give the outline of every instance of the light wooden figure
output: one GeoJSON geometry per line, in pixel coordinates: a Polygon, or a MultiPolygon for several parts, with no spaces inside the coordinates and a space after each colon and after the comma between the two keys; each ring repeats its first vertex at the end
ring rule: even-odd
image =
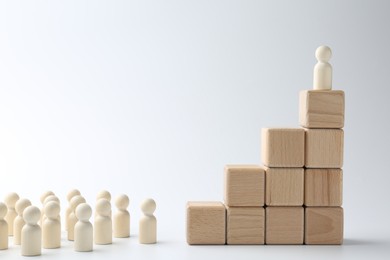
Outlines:
{"type": "Polygon", "coordinates": [[[304,207],[266,207],[266,244],[303,244],[304,240],[304,207]]]}
{"type": "Polygon", "coordinates": [[[313,88],[316,90],[331,90],[332,88],[332,67],[329,63],[328,60],[329,61],[332,55],[332,53],[331,49],[327,46],[321,46],[316,49],[315,55],[318,62],[317,63],[314,68],[313,83],[313,88]]]}
{"type": "Polygon", "coordinates": [[[73,197],[70,202],[70,206],[72,209],[72,211],[68,218],[68,239],[69,241],[73,241],[74,239],[74,231],[75,223],[76,225],[78,219],[77,219],[75,211],[76,211],[77,206],[81,204],[86,202],[86,200],[81,195],[77,195],[73,197]]]}
{"type": "Polygon", "coordinates": [[[145,215],[141,217],[139,224],[139,243],[144,244],[153,244],[157,242],[157,221],[154,215],[153,214],[156,208],[156,204],[154,200],[152,199],[145,199],[141,205],[141,211],[145,215]]]}
{"type": "Polygon", "coordinates": [[[338,245],[343,243],[343,208],[339,207],[307,207],[305,210],[305,244],[319,244],[323,245],[328,244],[333,244],[338,245]]]}
{"type": "Polygon", "coordinates": [[[36,256],[41,255],[41,245],[42,235],[41,228],[38,224],[41,214],[40,210],[34,206],[30,206],[25,209],[23,213],[23,217],[26,223],[22,228],[21,243],[21,254],[24,256],[36,256]]]}
{"type": "Polygon", "coordinates": [[[269,167],[304,167],[305,149],[305,133],[303,129],[299,128],[263,128],[262,130],[261,145],[262,149],[261,150],[262,160],[263,164],[269,167]]]}
{"type": "Polygon", "coordinates": [[[130,215],[127,209],[129,205],[129,199],[127,195],[123,194],[116,198],[115,203],[117,210],[115,214],[114,213],[113,224],[113,236],[117,238],[125,238],[130,236],[130,215]]]}
{"type": "Polygon", "coordinates": [[[306,168],[342,168],[343,164],[344,135],[343,129],[306,129],[306,136],[305,141],[306,149],[305,164],[306,168]]]}
{"type": "Polygon", "coordinates": [[[111,209],[111,205],[109,201],[106,199],[102,198],[97,201],[96,208],[95,207],[96,213],[94,223],[94,240],[95,244],[104,245],[108,244],[112,244],[112,221],[110,215],[111,209]]]}
{"type": "Polygon", "coordinates": [[[264,168],[254,165],[227,165],[225,168],[225,189],[224,198],[226,206],[264,206],[265,175],[264,168]]]}
{"type": "MultiPolygon", "coordinates": [[[[44,201],[42,211],[42,220],[41,227],[43,222],[46,218],[45,211],[44,209],[47,203],[52,201],[57,202],[60,206],[60,201],[58,197],[54,195],[51,195],[47,197],[46,198],[44,201]]],[[[59,213],[57,217],[57,219],[60,223],[61,225],[61,219],[59,213]]]]}
{"type": "MultiPolygon", "coordinates": [[[[101,190],[97,195],[96,198],[96,202],[100,199],[102,199],[103,198],[107,200],[111,203],[111,193],[109,191],[105,190],[101,190]]],[[[112,211],[110,211],[110,217],[112,217],[112,211]]],[[[95,212],[95,217],[96,215],[96,210],[95,212]]]]}
{"type": "Polygon", "coordinates": [[[7,194],[4,201],[7,206],[8,210],[6,215],[4,219],[7,221],[8,225],[8,234],[9,236],[13,236],[13,231],[14,221],[17,215],[16,211],[15,210],[15,205],[16,203],[19,199],[19,197],[17,193],[12,192],[12,193],[7,194]]]}
{"type": "Polygon", "coordinates": [[[14,232],[13,241],[15,245],[20,245],[21,243],[21,233],[22,229],[25,224],[25,222],[23,218],[23,213],[26,208],[30,206],[31,206],[31,202],[27,199],[23,198],[17,201],[15,205],[15,209],[17,213],[17,216],[14,221],[14,232]]]}
{"type": "Polygon", "coordinates": [[[221,245],[226,243],[226,209],[223,203],[219,202],[187,202],[187,222],[186,227],[187,239],[187,243],[191,245],[202,244],[217,244],[221,245]]]}
{"type": "MultiPolygon", "coordinates": [[[[76,189],[71,189],[67,194],[67,199],[69,205],[70,204],[72,198],[77,195],[81,195],[80,191],[76,189]]],[[[73,209],[72,209],[70,205],[68,206],[65,213],[65,229],[67,232],[68,228],[68,222],[67,220],[73,209]]]]}
{"type": "Polygon", "coordinates": [[[61,224],[59,220],[60,206],[58,202],[54,201],[50,201],[45,204],[44,210],[46,218],[45,217],[42,223],[42,236],[43,248],[52,249],[61,247],[61,224]]]}
{"type": "Polygon", "coordinates": [[[307,206],[342,206],[342,179],[343,173],[341,169],[305,169],[305,200],[304,204],[307,206]]]}
{"type": "Polygon", "coordinates": [[[0,250],[8,249],[8,224],[5,219],[4,219],[6,215],[8,210],[6,204],[0,202],[0,250]]]}
{"type": "Polygon", "coordinates": [[[42,205],[41,212],[41,217],[39,221],[39,224],[41,227],[42,223],[44,216],[44,203],[46,198],[50,196],[55,196],[54,192],[50,191],[45,191],[40,197],[40,201],[42,205]]]}
{"type": "Polygon", "coordinates": [[[266,206],[302,206],[304,202],[304,168],[266,168],[266,196],[266,206]]]}
{"type": "Polygon", "coordinates": [[[92,214],[92,210],[90,206],[86,203],[82,203],[76,207],[76,214],[78,221],[74,228],[74,247],[75,251],[84,252],[88,252],[93,250],[93,227],[89,220],[92,214]]]}
{"type": "Polygon", "coordinates": [[[264,244],[265,232],[265,211],[263,207],[227,207],[227,244],[264,244]]]}
{"type": "Polygon", "coordinates": [[[301,126],[307,128],[344,128],[345,99],[344,91],[338,90],[325,91],[313,90],[305,90],[300,92],[299,105],[299,121],[301,126]]]}

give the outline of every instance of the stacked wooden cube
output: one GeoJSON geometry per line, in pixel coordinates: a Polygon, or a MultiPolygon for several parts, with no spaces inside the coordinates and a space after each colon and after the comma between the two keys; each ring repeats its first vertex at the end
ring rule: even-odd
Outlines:
{"type": "Polygon", "coordinates": [[[300,92],[300,123],[303,128],[262,128],[262,160],[264,167],[253,165],[229,165],[225,167],[225,203],[219,202],[187,202],[187,243],[192,244],[341,244],[343,240],[342,176],[343,154],[344,98],[344,92],[339,90],[308,90],[300,92]]]}

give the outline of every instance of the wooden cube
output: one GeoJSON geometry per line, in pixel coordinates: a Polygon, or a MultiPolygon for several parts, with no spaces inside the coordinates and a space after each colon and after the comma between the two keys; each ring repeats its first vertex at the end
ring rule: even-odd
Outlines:
{"type": "Polygon", "coordinates": [[[267,207],[266,210],[266,244],[303,244],[304,240],[304,207],[267,207]]]}
{"type": "Polygon", "coordinates": [[[265,222],[265,211],[263,207],[227,207],[227,244],[264,244],[265,222]]]}
{"type": "Polygon", "coordinates": [[[328,244],[342,244],[343,240],[343,208],[339,207],[307,207],[305,210],[305,244],[319,244],[323,245],[328,244]]]}
{"type": "Polygon", "coordinates": [[[342,176],[343,174],[341,169],[305,169],[305,197],[304,204],[307,206],[342,206],[342,176]]]}
{"type": "Polygon", "coordinates": [[[261,149],[262,155],[262,160],[263,164],[269,167],[303,167],[304,163],[305,133],[303,129],[299,128],[295,129],[291,128],[263,128],[261,141],[262,141],[261,149]]]}
{"type": "Polygon", "coordinates": [[[226,206],[263,206],[264,204],[265,176],[264,178],[265,173],[263,168],[258,166],[252,165],[227,165],[225,168],[225,189],[224,198],[226,206]]]}
{"type": "Polygon", "coordinates": [[[302,206],[304,202],[304,168],[266,168],[266,206],[302,206]]]}
{"type": "Polygon", "coordinates": [[[187,202],[187,243],[191,245],[200,244],[226,244],[226,209],[223,203],[219,202],[187,202]]]}
{"type": "Polygon", "coordinates": [[[343,91],[337,90],[324,91],[314,90],[306,90],[300,92],[300,110],[299,115],[300,125],[306,128],[344,128],[344,123],[345,96],[343,91]]]}
{"type": "Polygon", "coordinates": [[[306,133],[305,144],[306,148],[305,155],[305,166],[308,168],[342,168],[343,164],[344,133],[342,129],[306,129],[306,133]]]}

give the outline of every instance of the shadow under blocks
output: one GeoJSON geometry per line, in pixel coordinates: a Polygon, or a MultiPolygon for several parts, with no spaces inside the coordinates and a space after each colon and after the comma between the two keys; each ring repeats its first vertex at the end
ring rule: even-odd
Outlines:
{"type": "Polygon", "coordinates": [[[312,245],[339,245],[343,243],[343,227],[344,215],[342,206],[344,131],[345,96],[343,90],[332,90],[332,67],[328,62],[332,53],[328,46],[320,46],[316,51],[317,63],[314,68],[313,90],[302,90],[299,95],[299,120],[300,128],[263,128],[261,132],[261,157],[262,165],[226,165],[224,175],[224,202],[207,202],[191,201],[187,203],[187,243],[191,245],[232,244],[257,245],[271,244],[312,245]]]}

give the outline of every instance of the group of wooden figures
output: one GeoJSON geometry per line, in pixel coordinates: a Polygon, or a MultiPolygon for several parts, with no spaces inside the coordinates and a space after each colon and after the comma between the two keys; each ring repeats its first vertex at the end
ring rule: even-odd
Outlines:
{"type": "MultiPolygon", "coordinates": [[[[36,256],[41,255],[42,248],[49,249],[61,248],[61,232],[60,199],[51,191],[47,191],[41,195],[40,200],[42,204],[42,209],[32,205],[29,199],[19,197],[17,193],[9,193],[5,198],[5,203],[0,202],[0,250],[8,248],[8,241],[9,236],[13,236],[13,244],[21,246],[21,254],[24,256],[36,256]]],[[[92,214],[92,209],[78,189],[74,189],[67,194],[67,198],[69,205],[66,210],[65,217],[65,229],[67,232],[67,239],[74,242],[74,250],[81,252],[93,251],[93,244],[102,245],[112,244],[114,238],[125,238],[130,236],[130,215],[127,209],[129,205],[129,199],[127,195],[123,194],[119,195],[115,200],[116,212],[112,215],[111,202],[111,193],[105,190],[98,193],[96,199],[94,219],[94,226],[90,221],[92,214]]],[[[142,244],[152,244],[157,242],[157,221],[153,214],[156,208],[156,202],[152,199],[145,199],[141,205],[141,209],[144,214],[139,223],[139,242],[142,244]]]]}

